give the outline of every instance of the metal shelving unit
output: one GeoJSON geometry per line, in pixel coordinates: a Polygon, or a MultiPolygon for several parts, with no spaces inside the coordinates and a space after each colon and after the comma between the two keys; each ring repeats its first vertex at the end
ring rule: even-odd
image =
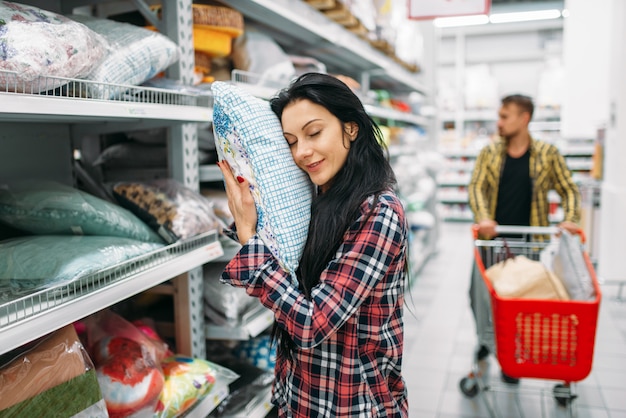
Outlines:
{"type": "MultiPolygon", "coordinates": [[[[24,176],[30,177],[46,175],[72,185],[71,154],[73,147],[100,134],[161,127],[169,129],[169,175],[191,189],[198,190],[197,139],[197,124],[212,122],[211,95],[196,95],[155,88],[118,85],[98,85],[102,90],[115,92],[110,99],[87,98],[82,89],[91,82],[83,80],[43,77],[32,84],[45,87],[34,91],[9,81],[0,88],[0,143],[4,144],[0,158],[0,177],[5,179],[24,176]],[[45,89],[52,84],[53,90],[45,89]]],[[[78,278],[71,283],[52,288],[0,303],[0,353],[6,352],[59,328],[169,280],[175,288],[177,352],[204,359],[205,351],[204,318],[202,314],[202,265],[224,255],[217,231],[211,231],[196,237],[170,245],[91,275],[78,278]]],[[[178,62],[168,69],[168,76],[190,86],[193,75],[193,61],[191,0],[163,0],[164,11],[161,23],[163,31],[181,47],[181,56],[178,62]]],[[[107,8],[120,3],[106,0],[24,0],[26,4],[61,13],[71,13],[73,8],[87,6],[98,8],[100,17],[107,8]]],[[[188,416],[207,416],[228,394],[228,385],[222,385],[189,412],[188,416]]],[[[123,7],[144,10],[150,9],[145,0],[128,0],[123,7]]],[[[11,74],[4,73],[5,79],[11,80],[11,74]]]]}

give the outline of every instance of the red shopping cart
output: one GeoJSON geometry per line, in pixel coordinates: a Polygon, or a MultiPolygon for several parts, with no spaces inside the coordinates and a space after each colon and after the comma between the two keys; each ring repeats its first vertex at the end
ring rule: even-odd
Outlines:
{"type": "MultiPolygon", "coordinates": [[[[554,387],[553,394],[559,405],[568,407],[571,415],[571,403],[576,396],[571,392],[571,383],[583,380],[591,372],[595,338],[601,293],[594,269],[583,246],[585,241],[584,233],[580,232],[580,254],[593,288],[592,298],[587,300],[551,300],[502,297],[497,294],[491,281],[487,276],[486,269],[512,256],[523,255],[532,260],[539,260],[544,250],[557,239],[555,234],[559,229],[551,227],[497,227],[498,234],[516,234],[515,238],[484,240],[478,239],[478,228],[473,226],[475,262],[482,281],[481,286],[472,286],[487,302],[484,307],[488,321],[477,321],[477,331],[480,339],[495,354],[503,374],[515,378],[531,378],[563,381],[554,387]]],[[[482,391],[492,390],[483,378],[487,374],[484,365],[477,359],[470,374],[460,380],[460,389],[467,397],[474,397],[482,391]]],[[[488,411],[495,417],[494,408],[487,403],[488,411]]]]}

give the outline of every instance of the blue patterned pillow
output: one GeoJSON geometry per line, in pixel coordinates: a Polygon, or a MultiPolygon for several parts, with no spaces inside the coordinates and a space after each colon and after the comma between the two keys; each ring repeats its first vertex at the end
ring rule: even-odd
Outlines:
{"type": "Polygon", "coordinates": [[[293,273],[297,269],[307,236],[314,187],[307,174],[297,167],[283,133],[279,119],[272,111],[268,102],[253,96],[234,85],[224,82],[214,82],[211,87],[214,95],[213,120],[216,145],[220,158],[228,162],[236,175],[242,176],[249,181],[258,212],[257,233],[286,271],[293,273]]]}

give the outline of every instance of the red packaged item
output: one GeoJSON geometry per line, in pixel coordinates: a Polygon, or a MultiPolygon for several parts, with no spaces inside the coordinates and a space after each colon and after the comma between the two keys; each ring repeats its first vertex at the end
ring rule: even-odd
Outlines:
{"type": "Polygon", "coordinates": [[[169,352],[167,345],[161,341],[150,338],[134,325],[111,311],[102,311],[86,320],[89,347],[91,356],[95,364],[98,381],[109,415],[113,418],[147,416],[153,413],[164,385],[164,376],[160,363],[169,352]]]}

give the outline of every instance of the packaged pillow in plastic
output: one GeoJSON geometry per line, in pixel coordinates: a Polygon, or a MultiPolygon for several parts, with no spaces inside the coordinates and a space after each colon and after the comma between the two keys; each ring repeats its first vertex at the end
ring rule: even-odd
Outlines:
{"type": "Polygon", "coordinates": [[[227,385],[240,377],[229,369],[207,360],[180,355],[176,355],[164,359],[161,364],[165,378],[164,385],[155,410],[154,418],[172,418],[180,416],[200,400],[209,395],[217,384],[227,385]]]}
{"type": "Polygon", "coordinates": [[[40,79],[45,77],[83,78],[93,71],[102,61],[108,52],[108,42],[101,36],[82,24],[71,20],[61,15],[32,6],[13,2],[0,1],[0,90],[33,93],[37,93],[57,88],[67,83],[66,80],[54,78],[40,79]]]}
{"type": "Polygon", "coordinates": [[[134,213],[156,231],[162,238],[171,243],[198,235],[211,230],[221,231],[223,226],[215,215],[210,201],[197,192],[172,179],[159,179],[145,182],[118,182],[113,187],[113,193],[122,205],[134,213]]]}
{"type": "MultiPolygon", "coordinates": [[[[127,23],[81,15],[69,15],[72,20],[82,23],[95,32],[103,36],[111,46],[110,52],[100,64],[84,78],[99,83],[108,83],[118,85],[139,85],[163,71],[178,60],[180,56],[178,45],[166,36],[144,28],[127,23]]],[[[93,98],[109,99],[117,97],[125,93],[126,89],[102,84],[90,84],[86,86],[87,95],[93,98]]]]}
{"type": "Polygon", "coordinates": [[[161,248],[163,244],[143,242],[126,238],[97,236],[76,236],[46,235],[44,236],[29,236],[11,239],[0,242],[0,296],[9,297],[28,293],[77,280],[81,277],[115,265],[130,259],[161,248]]]}
{"type": "Polygon", "coordinates": [[[258,215],[257,233],[286,271],[292,273],[292,280],[296,281],[295,273],[306,241],[310,219],[310,210],[314,190],[313,185],[306,173],[295,164],[278,118],[272,111],[268,102],[253,96],[234,85],[223,82],[213,82],[212,89],[214,96],[213,118],[216,146],[220,159],[228,162],[235,175],[244,177],[250,184],[258,215]]]}
{"type": "Polygon", "coordinates": [[[161,238],[134,214],[118,205],[57,182],[42,180],[25,180],[8,185],[0,186],[0,221],[33,234],[60,235],[94,235],[129,238],[141,241],[163,243],[161,238]]]}
{"type": "Polygon", "coordinates": [[[258,298],[252,297],[246,293],[245,289],[231,286],[227,286],[220,282],[220,276],[227,263],[210,263],[203,266],[204,288],[205,314],[210,321],[218,325],[225,326],[235,326],[241,323],[243,315],[256,308],[263,307],[258,298]]]}
{"type": "Polygon", "coordinates": [[[101,393],[93,363],[79,339],[73,326],[70,324],[45,336],[17,354],[6,364],[0,364],[0,417],[38,417],[49,416],[53,410],[55,416],[82,418],[93,417],[108,417],[106,406],[101,393]]]}

